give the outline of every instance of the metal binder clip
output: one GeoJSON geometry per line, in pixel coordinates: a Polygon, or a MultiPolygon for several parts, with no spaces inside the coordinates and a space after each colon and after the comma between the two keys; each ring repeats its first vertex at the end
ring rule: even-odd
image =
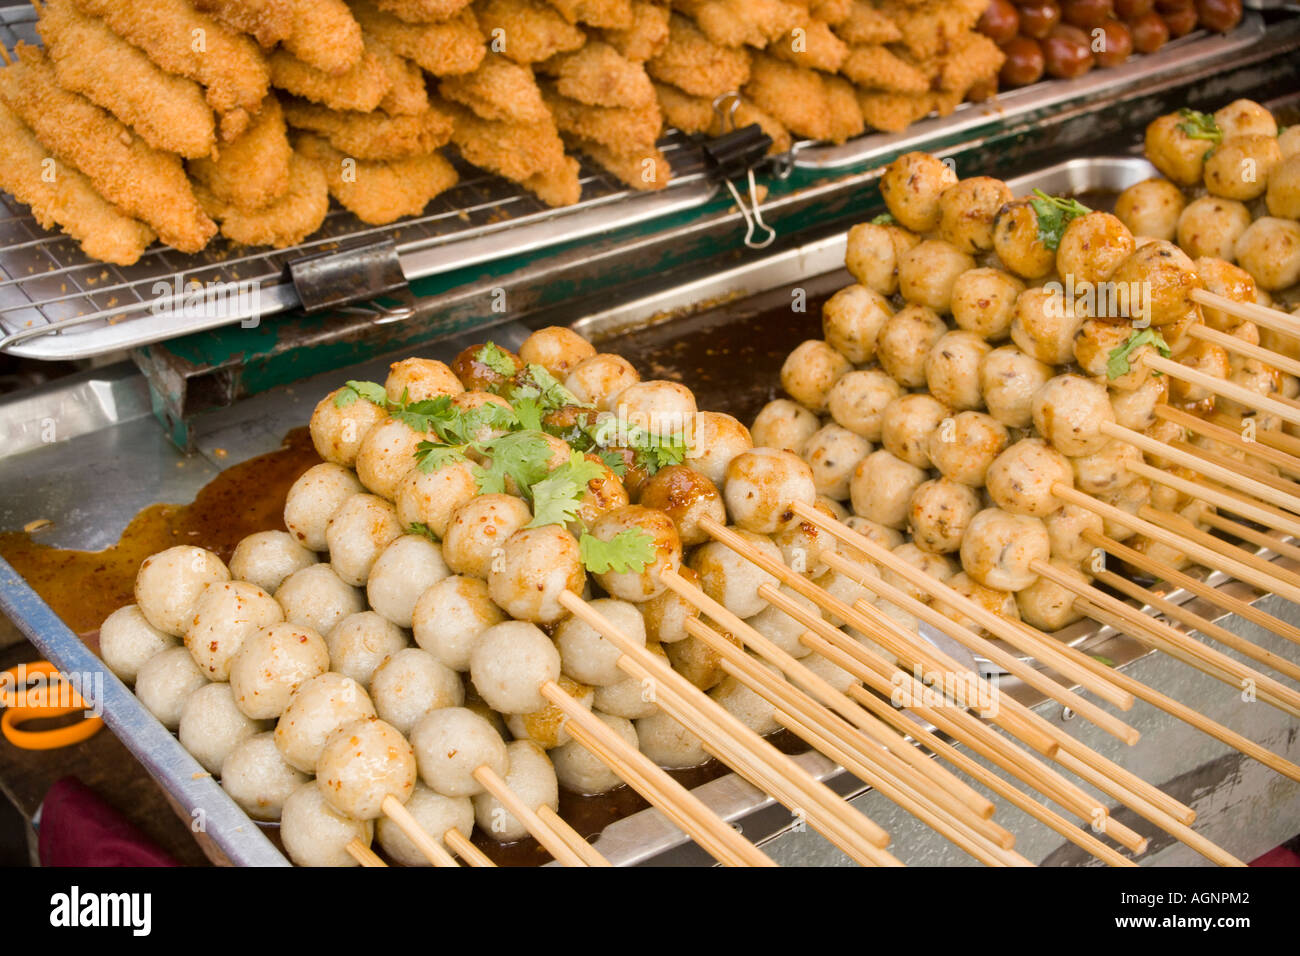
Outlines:
{"type": "Polygon", "coordinates": [[[288,263],[288,270],[304,311],[309,313],[330,309],[339,309],[386,296],[400,299],[404,304],[398,307],[374,306],[382,316],[407,317],[413,313],[413,300],[393,240],[386,238],[378,241],[293,260],[288,263]]]}
{"type": "Polygon", "coordinates": [[[721,95],[714,100],[713,107],[719,117],[723,134],[704,144],[704,152],[710,167],[710,178],[725,184],[745,220],[747,228],[743,243],[750,249],[765,249],[776,239],[776,231],[763,221],[757,191],[754,167],[764,159],[773,142],[757,123],[739,129],[735,129],[735,115],[741,102],[738,94],[733,92],[721,95]],[[741,196],[733,181],[743,173],[748,181],[749,203],[741,196]],[[761,240],[754,237],[761,231],[765,236],[761,240]]]}

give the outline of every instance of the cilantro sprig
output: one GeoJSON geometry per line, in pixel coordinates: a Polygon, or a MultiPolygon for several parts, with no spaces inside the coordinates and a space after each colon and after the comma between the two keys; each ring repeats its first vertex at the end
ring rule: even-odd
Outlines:
{"type": "Polygon", "coordinates": [[[361,398],[374,404],[387,409],[389,405],[385,388],[380,384],[372,382],[349,380],[337,392],[334,398],[334,403],[337,408],[347,408],[361,398]]]}
{"type": "Polygon", "coordinates": [[[1191,139],[1205,140],[1217,144],[1222,142],[1223,132],[1213,115],[1200,112],[1187,108],[1179,109],[1179,115],[1183,121],[1178,124],[1178,129],[1191,139]]]}
{"type": "Polygon", "coordinates": [[[1151,328],[1147,328],[1140,331],[1135,331],[1126,342],[1109,353],[1107,365],[1107,374],[1109,379],[1116,379],[1128,373],[1131,369],[1130,357],[1134,351],[1146,345],[1155,346],[1163,357],[1171,356],[1171,350],[1159,332],[1151,328]]]}
{"type": "Polygon", "coordinates": [[[1042,190],[1037,188],[1033,191],[1036,198],[1029,201],[1036,214],[1038,223],[1038,239],[1048,249],[1054,251],[1058,249],[1065,230],[1071,221],[1093,211],[1076,200],[1050,196],[1042,190]]]}
{"type": "Polygon", "coordinates": [[[527,527],[536,527],[552,524],[566,525],[577,519],[577,512],[588,490],[590,482],[602,478],[605,473],[601,465],[587,459],[582,452],[572,451],[568,462],[551,471],[548,476],[531,487],[534,517],[527,527]]]}
{"type": "Polygon", "coordinates": [[[870,224],[881,226],[894,225],[897,221],[891,213],[886,212],[877,216],[870,220],[870,224]]]}
{"type": "Polygon", "coordinates": [[[507,378],[513,378],[518,370],[516,364],[494,343],[490,341],[475,353],[475,359],[496,373],[507,378]]]}
{"type": "Polygon", "coordinates": [[[607,542],[590,534],[583,534],[579,540],[581,560],[588,571],[597,574],[610,572],[623,573],[630,571],[640,573],[655,560],[655,549],[653,537],[643,528],[629,528],[620,532],[607,542]]]}

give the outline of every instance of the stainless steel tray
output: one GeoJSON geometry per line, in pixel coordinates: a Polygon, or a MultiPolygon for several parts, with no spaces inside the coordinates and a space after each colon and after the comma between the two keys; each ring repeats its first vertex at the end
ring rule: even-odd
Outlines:
{"type": "Polygon", "coordinates": [[[1265,35],[1265,22],[1258,13],[1247,13],[1237,27],[1223,36],[1200,30],[1171,42],[1154,54],[1136,56],[1116,68],[1094,70],[1078,80],[1051,79],[1001,93],[987,103],[963,103],[949,116],[924,119],[898,133],[866,135],[837,146],[802,141],[793,147],[793,163],[799,167],[825,171],[884,163],[902,151],[927,150],[976,139],[992,129],[1033,122],[1038,117],[1109,96],[1151,80],[1167,85],[1186,74],[1229,62],[1265,35]]]}
{"type": "MultiPolygon", "coordinates": [[[[316,400],[344,377],[376,378],[388,362],[383,358],[263,394],[212,415],[197,442],[201,456],[176,469],[182,458],[161,436],[135,386],[115,373],[94,373],[66,387],[76,394],[102,396],[96,415],[84,421],[58,422],[62,446],[42,446],[21,427],[34,413],[31,399],[0,402],[0,434],[16,435],[31,451],[22,456],[13,446],[0,449],[0,527],[13,527],[38,516],[56,521],[48,543],[60,546],[101,547],[111,543],[137,508],[157,500],[185,500],[219,468],[274,449],[287,428],[304,423],[316,400]],[[53,488],[39,476],[70,468],[62,487],[53,488]],[[102,469],[86,469],[85,461],[105,458],[102,469]],[[132,488],[118,488],[129,473],[137,478],[132,488]],[[83,503],[96,494],[94,509],[83,503]]],[[[208,833],[234,863],[284,863],[280,853],[140,703],[4,562],[0,562],[0,607],[50,660],[69,673],[104,672],[107,722],[187,814],[204,811],[208,833]]],[[[598,340],[653,323],[668,322],[703,303],[737,299],[840,270],[846,238],[839,235],[579,320],[573,327],[598,340]]],[[[655,810],[646,810],[608,825],[596,844],[611,861],[619,865],[698,859],[684,835],[655,810]]],[[[1132,158],[1075,159],[1009,183],[1018,194],[1037,186],[1053,193],[1098,189],[1119,190],[1152,174],[1147,162],[1132,158]]],[[[695,789],[700,798],[726,819],[742,822],[748,836],[761,842],[774,838],[789,824],[789,816],[773,810],[773,800],[731,773],[695,789]]],[[[1104,648],[1104,655],[1120,668],[1149,655],[1145,647],[1106,627],[1081,622],[1057,637],[1088,649],[1104,648]]],[[[848,796],[865,790],[860,783],[816,752],[794,758],[812,774],[848,796]]],[[[516,323],[493,329],[493,337],[507,347],[517,347],[529,330],[516,323]]],[[[474,332],[435,346],[430,355],[449,359],[473,340],[474,332]]],[[[1042,696],[1011,679],[1001,688],[1031,706],[1044,704],[1042,696]]],[[[1245,584],[1225,580],[1220,589],[1250,602],[1263,599],[1245,584]]],[[[1228,620],[1230,616],[1198,600],[1189,606],[1211,620],[1228,620]]],[[[928,628],[924,635],[956,655],[955,645],[928,628]]],[[[49,413],[76,405],[52,393],[49,413]]],[[[1175,590],[1169,599],[1182,604],[1192,596],[1175,590]]],[[[963,649],[958,659],[980,663],[963,649]]]]}

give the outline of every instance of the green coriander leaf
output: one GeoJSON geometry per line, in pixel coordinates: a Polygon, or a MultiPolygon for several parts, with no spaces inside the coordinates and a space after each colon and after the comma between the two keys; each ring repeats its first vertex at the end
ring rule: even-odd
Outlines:
{"type": "Polygon", "coordinates": [[[1038,237],[1045,247],[1053,251],[1057,250],[1065,230],[1072,220],[1093,211],[1076,200],[1050,196],[1040,189],[1035,189],[1033,194],[1037,197],[1029,201],[1036,214],[1038,221],[1038,237]]]}
{"type": "Polygon", "coordinates": [[[580,552],[582,561],[587,570],[596,574],[609,572],[624,573],[630,571],[640,573],[655,560],[654,538],[642,528],[630,528],[619,532],[609,543],[584,532],[580,539],[580,552]]]}
{"type": "Polygon", "coordinates": [[[870,219],[870,223],[874,225],[894,225],[897,221],[893,215],[887,212],[870,219]]]}
{"type": "Polygon", "coordinates": [[[1191,139],[1206,140],[1219,144],[1223,138],[1223,133],[1213,115],[1200,112],[1191,109],[1185,108],[1179,110],[1179,115],[1183,121],[1178,124],[1178,129],[1191,139]]]}
{"type": "Polygon", "coordinates": [[[523,430],[534,431],[541,431],[543,427],[543,419],[544,410],[538,395],[521,395],[522,389],[512,394],[514,412],[519,425],[523,430]]]}
{"type": "Polygon", "coordinates": [[[598,453],[600,458],[618,477],[622,478],[626,476],[627,472],[626,462],[623,455],[617,452],[607,450],[603,450],[598,453]]]}
{"type": "Polygon", "coordinates": [[[605,473],[601,464],[587,460],[582,452],[572,451],[568,462],[551,471],[547,477],[532,486],[534,517],[528,527],[537,527],[549,524],[567,524],[576,519],[578,509],[589,488],[589,482],[602,478],[605,473]]]}
{"type": "Polygon", "coordinates": [[[467,460],[465,445],[449,445],[425,441],[419,443],[415,454],[416,462],[421,471],[428,474],[455,463],[467,460]]]}
{"type": "Polygon", "coordinates": [[[475,354],[475,359],[498,374],[512,379],[517,374],[517,366],[500,348],[490,341],[475,354]]]}
{"type": "Polygon", "coordinates": [[[518,377],[516,389],[511,393],[511,398],[521,390],[525,396],[532,397],[535,393],[546,411],[557,409],[566,405],[575,405],[583,407],[591,407],[580,402],[574,394],[566,388],[543,366],[529,363],[518,377]]]}
{"type": "Polygon", "coordinates": [[[387,408],[389,404],[384,386],[373,382],[349,380],[335,397],[335,406],[341,408],[345,408],[352,404],[359,398],[363,398],[374,404],[387,408]]]}
{"type": "Polygon", "coordinates": [[[412,523],[406,528],[405,533],[411,535],[418,535],[423,536],[434,542],[438,541],[436,536],[426,523],[412,523]]]}
{"type": "Polygon", "coordinates": [[[1107,374],[1109,379],[1116,379],[1126,374],[1131,370],[1130,355],[1139,348],[1145,345],[1152,345],[1165,357],[1169,357],[1171,350],[1159,332],[1151,328],[1147,328],[1140,331],[1135,331],[1125,343],[1110,352],[1107,365],[1107,374]]]}
{"type": "Polygon", "coordinates": [[[1105,656],[1097,654],[1089,654],[1090,657],[1107,667],[1115,667],[1116,665],[1115,661],[1105,656]]]}
{"type": "Polygon", "coordinates": [[[552,448],[543,434],[522,431],[508,434],[492,441],[479,444],[475,447],[490,458],[490,462],[478,479],[480,491],[485,494],[506,492],[506,478],[512,479],[524,495],[528,496],[533,485],[548,476],[552,448]]]}

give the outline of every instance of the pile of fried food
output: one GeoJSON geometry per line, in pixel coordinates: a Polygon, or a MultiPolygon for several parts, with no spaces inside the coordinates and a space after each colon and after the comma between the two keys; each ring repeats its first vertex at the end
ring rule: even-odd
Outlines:
{"type": "Polygon", "coordinates": [[[28,205],[43,228],[62,228],[95,260],[132,265],[156,238],[186,254],[201,251],[218,232],[235,244],[281,248],[297,244],[321,227],[332,197],[364,223],[380,226],[417,213],[457,182],[457,171],[439,150],[451,143],[467,162],[520,184],[550,206],[572,205],[580,199],[579,152],[637,191],[660,189],[671,179],[670,165],[655,144],[666,124],[690,133],[721,133],[724,122],[759,123],[783,152],[795,136],[841,142],[867,129],[896,130],[933,111],[950,112],[964,99],[992,95],[1004,56],[974,28],[989,0],[673,0],[440,0],[38,0],[40,48],[21,44],[0,77],[0,187],[28,205]],[[726,121],[714,100],[736,90],[743,98],[726,121]]]}

